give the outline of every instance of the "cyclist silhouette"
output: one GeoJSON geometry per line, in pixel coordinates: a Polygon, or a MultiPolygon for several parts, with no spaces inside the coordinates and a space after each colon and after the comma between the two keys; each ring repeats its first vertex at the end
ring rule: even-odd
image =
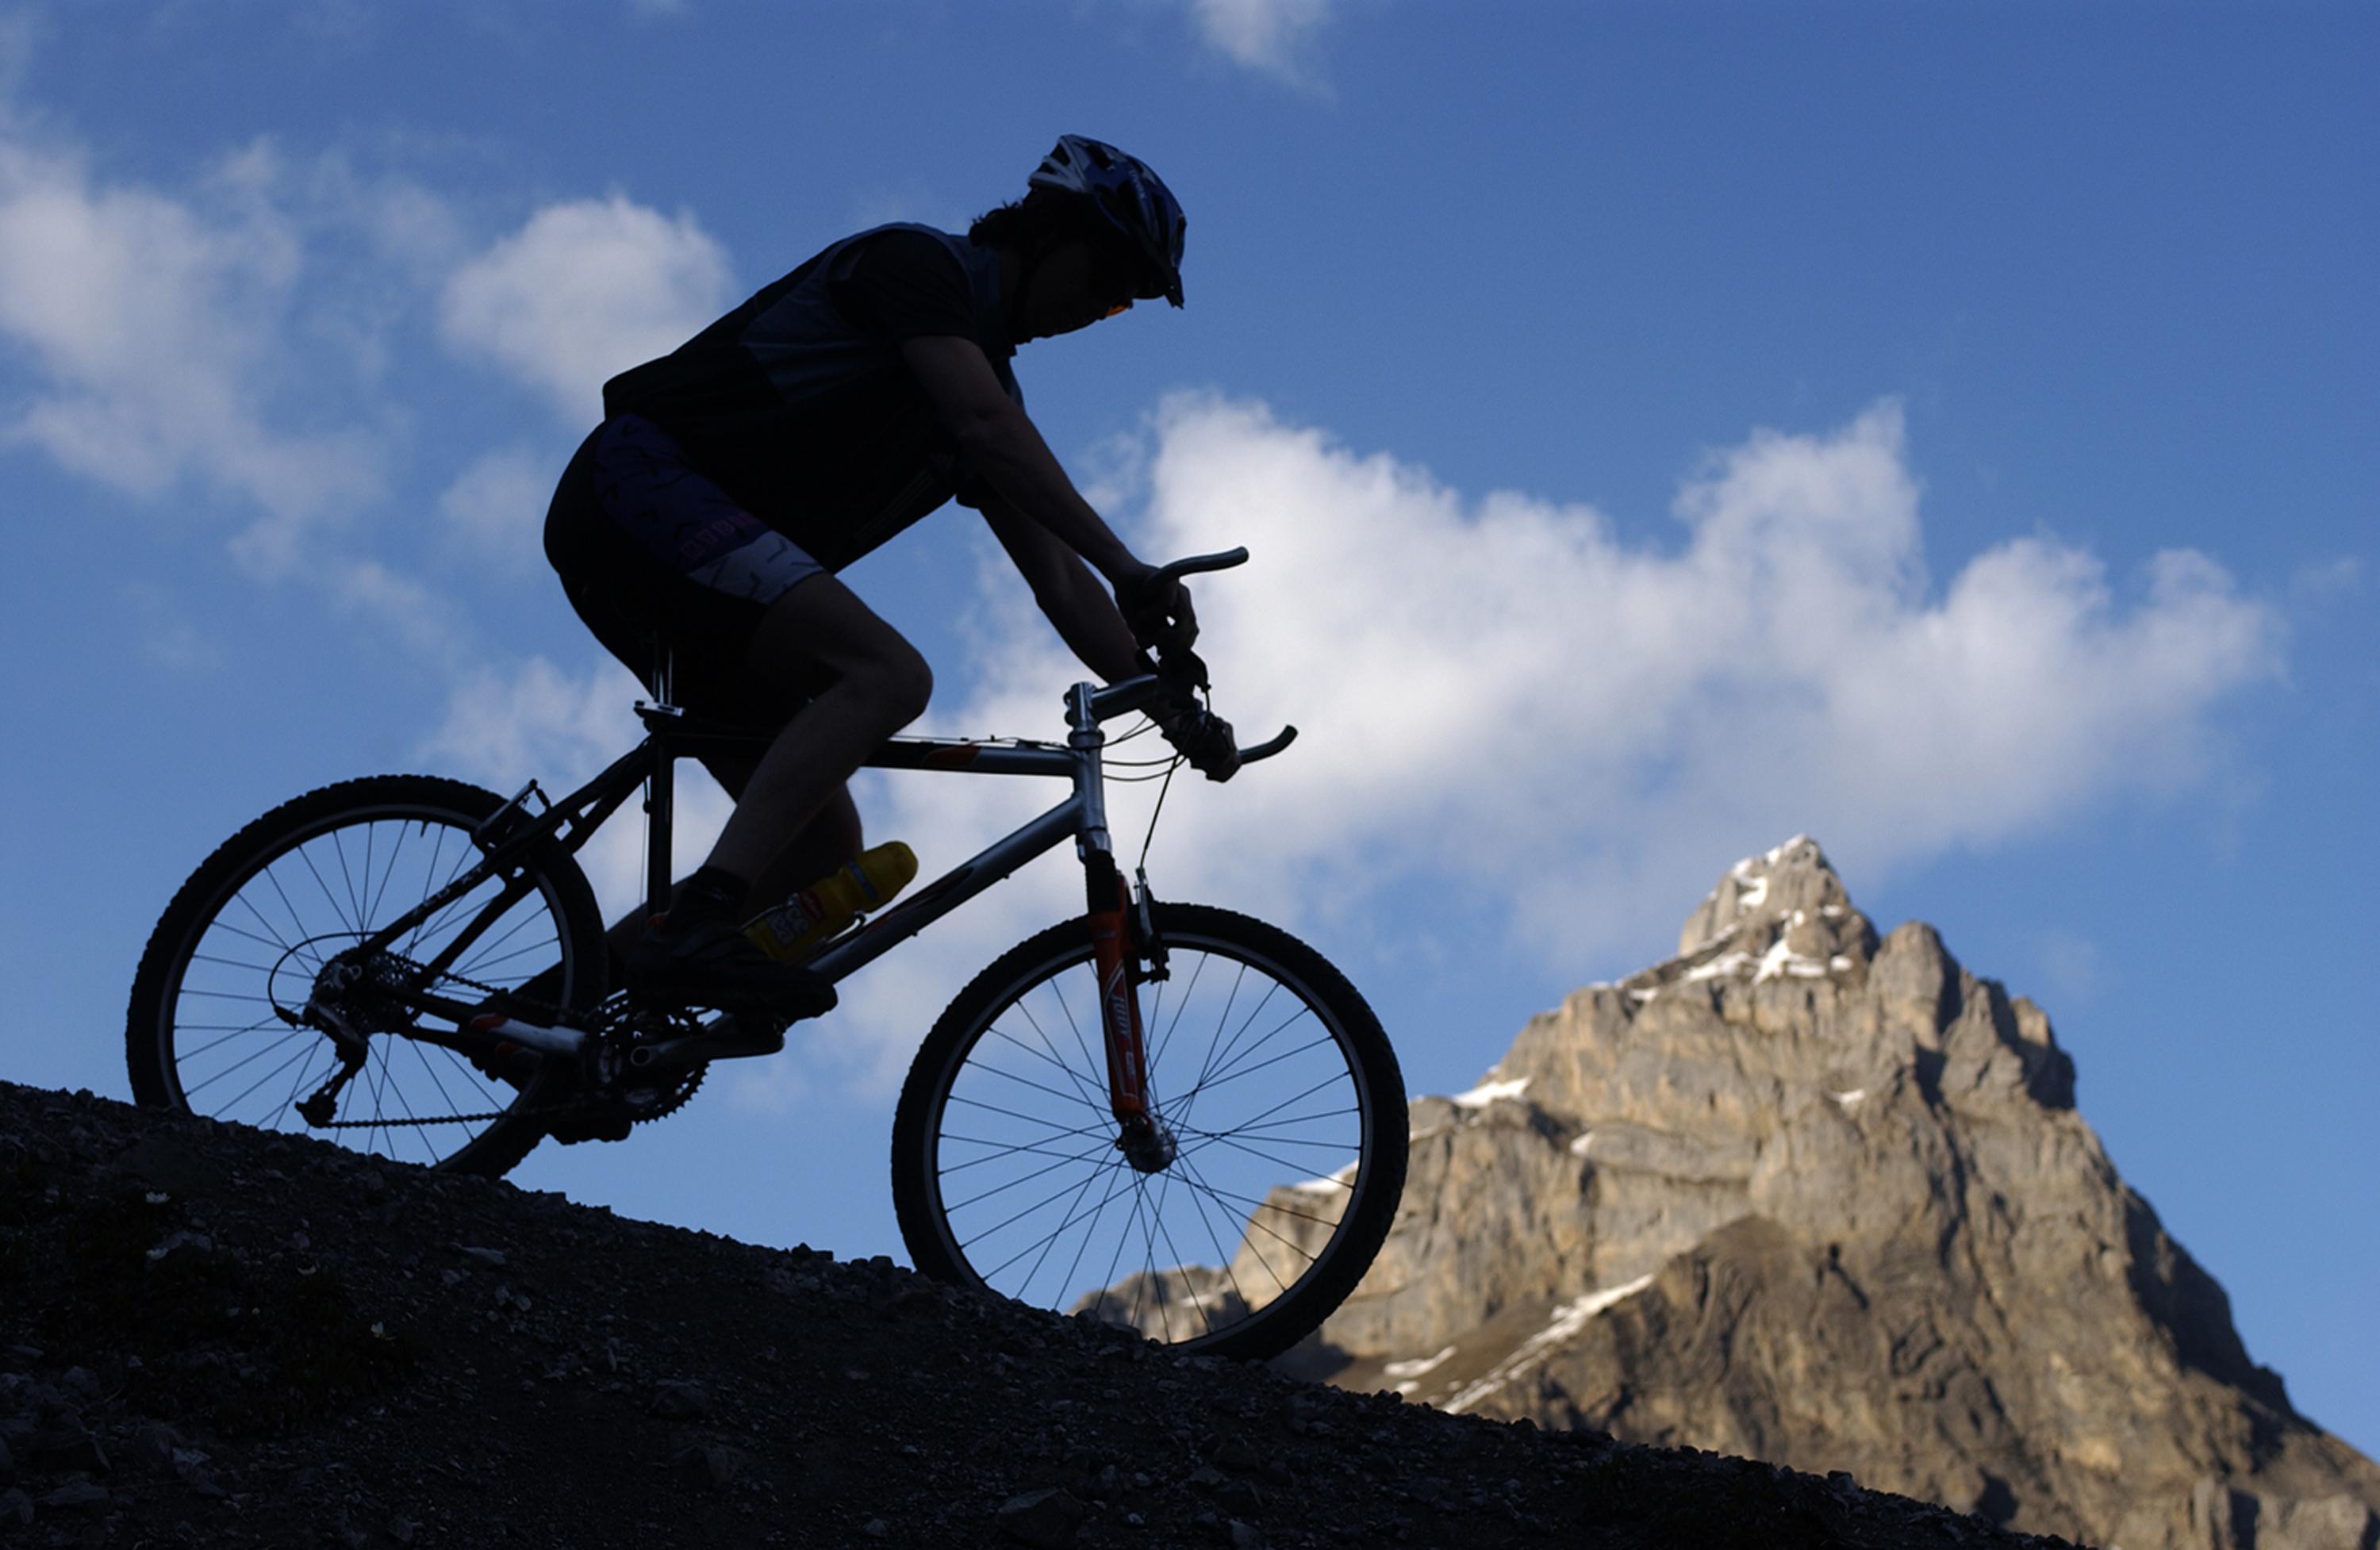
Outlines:
{"type": "MultiPolygon", "coordinates": [[[[653,669],[657,644],[672,648],[675,701],[698,713],[781,728],[759,758],[704,757],[737,805],[703,865],[680,883],[665,917],[621,922],[610,934],[638,992],[805,1017],[833,1006],[833,987],[809,970],[773,961],[742,933],[743,921],[860,854],[862,826],[845,783],[872,749],[923,713],[932,686],[928,663],[835,574],[953,498],[982,514],[1067,647],[1106,682],[1149,671],[1143,648],[1187,648],[1197,633],[1189,592],[1136,557],[1076,490],[1026,412],[1009,360],[1020,344],[1074,332],[1160,295],[1179,308],[1184,216],[1153,170],[1111,145],[1070,134],[1031,173],[1026,196],[978,218],[964,236],[910,224],[880,226],[835,242],[674,350],[605,383],[605,420],[583,442],[561,478],[545,524],[545,548],[574,609],[607,648],[642,677],[653,669]]],[[[1186,697],[1155,713],[1168,739],[1212,779],[1227,778],[1236,761],[1231,728],[1186,697]]]]}

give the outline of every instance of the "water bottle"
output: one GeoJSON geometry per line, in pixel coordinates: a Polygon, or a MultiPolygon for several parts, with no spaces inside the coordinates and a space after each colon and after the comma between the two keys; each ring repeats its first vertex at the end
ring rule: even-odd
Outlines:
{"type": "Polygon", "coordinates": [[[892,841],[868,850],[857,858],[795,893],[785,902],[763,913],[745,926],[746,934],[774,960],[797,963],[845,928],[856,916],[882,907],[916,877],[918,863],[907,845],[892,841]]]}

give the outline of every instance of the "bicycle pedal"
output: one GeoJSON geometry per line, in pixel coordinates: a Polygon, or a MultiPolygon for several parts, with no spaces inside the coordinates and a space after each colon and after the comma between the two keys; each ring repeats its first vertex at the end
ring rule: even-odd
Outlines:
{"type": "Polygon", "coordinates": [[[710,1052],[707,1058],[726,1059],[771,1055],[783,1051],[786,1042],[783,1023],[777,1017],[745,1019],[730,1013],[714,1021],[693,1038],[710,1052]]]}

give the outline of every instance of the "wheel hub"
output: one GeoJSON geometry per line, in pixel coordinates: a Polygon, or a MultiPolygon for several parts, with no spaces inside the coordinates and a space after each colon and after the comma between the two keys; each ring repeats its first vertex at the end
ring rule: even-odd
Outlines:
{"type": "Polygon", "coordinates": [[[1161,1121],[1151,1117],[1125,1123],[1114,1144],[1135,1169],[1145,1174],[1159,1173],[1169,1168],[1178,1155],[1178,1144],[1172,1131],[1161,1121]]]}
{"type": "Polygon", "coordinates": [[[394,954],[354,947],[338,953],[325,963],[310,987],[303,1021],[330,1032],[334,1039],[363,1036],[393,1022],[403,1023],[411,1020],[403,999],[419,970],[416,964],[394,954]]]}

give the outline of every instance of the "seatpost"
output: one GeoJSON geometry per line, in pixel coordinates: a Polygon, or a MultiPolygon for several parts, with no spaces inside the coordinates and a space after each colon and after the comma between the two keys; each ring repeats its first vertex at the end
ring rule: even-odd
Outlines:
{"type": "MultiPolygon", "coordinates": [[[[648,779],[645,809],[647,816],[647,919],[664,914],[670,903],[672,878],[672,839],[674,829],[674,752],[662,730],[662,721],[653,721],[650,735],[653,755],[648,779]]],[[[650,686],[657,708],[674,708],[674,653],[667,640],[656,640],[650,686]]]]}

